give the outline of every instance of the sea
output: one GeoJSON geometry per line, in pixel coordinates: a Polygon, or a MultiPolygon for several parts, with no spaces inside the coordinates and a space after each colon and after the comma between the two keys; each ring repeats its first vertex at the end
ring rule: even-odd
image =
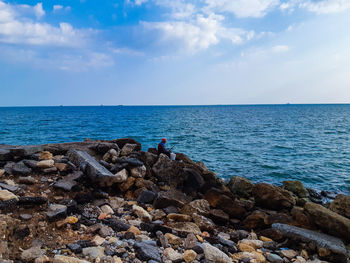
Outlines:
{"type": "Polygon", "coordinates": [[[246,177],[254,182],[264,182],[280,185],[285,180],[301,180],[306,187],[338,193],[350,194],[350,105],[299,105],[288,104],[284,105],[226,105],[204,106],[81,106],[35,107],[0,107],[0,144],[24,145],[81,141],[87,138],[94,139],[112,139],[128,137],[133,138],[140,142],[145,152],[150,147],[156,147],[162,137],[167,138],[169,147],[174,147],[174,152],[182,152],[194,160],[204,162],[206,166],[220,177],[227,180],[234,176],[246,177]]]}

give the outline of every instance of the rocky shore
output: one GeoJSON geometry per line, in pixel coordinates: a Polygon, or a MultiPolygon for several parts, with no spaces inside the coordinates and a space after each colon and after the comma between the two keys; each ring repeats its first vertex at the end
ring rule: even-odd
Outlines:
{"type": "Polygon", "coordinates": [[[222,181],[202,163],[196,163],[182,153],[177,153],[176,161],[172,161],[165,155],[158,156],[154,149],[141,152],[141,144],[132,139],[119,139],[110,141],[87,141],[74,143],[21,146],[0,145],[0,262],[44,262],[67,263],[102,262],[108,263],[131,262],[137,263],[176,262],[217,262],[221,263],[232,262],[312,263],[321,262],[349,263],[350,225],[350,196],[337,195],[332,202],[322,204],[322,196],[315,191],[303,187],[302,183],[295,181],[284,181],[282,187],[262,183],[254,184],[244,178],[233,176],[229,182],[222,181]]]}

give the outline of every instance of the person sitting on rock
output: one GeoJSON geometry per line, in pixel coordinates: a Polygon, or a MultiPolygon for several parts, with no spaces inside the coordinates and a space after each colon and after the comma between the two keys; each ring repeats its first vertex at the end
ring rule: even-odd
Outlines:
{"type": "Polygon", "coordinates": [[[170,159],[170,156],[171,150],[166,148],[165,145],[165,144],[167,141],[164,137],[158,145],[158,155],[162,154],[160,153],[166,154],[170,159]]]}

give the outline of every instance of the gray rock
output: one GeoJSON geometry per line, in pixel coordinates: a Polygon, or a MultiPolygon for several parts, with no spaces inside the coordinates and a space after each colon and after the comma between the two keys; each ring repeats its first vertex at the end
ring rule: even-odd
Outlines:
{"type": "Polygon", "coordinates": [[[276,223],[272,225],[272,228],[280,231],[284,236],[289,238],[307,243],[311,242],[315,244],[319,247],[325,248],[335,253],[339,254],[348,255],[348,253],[344,244],[341,240],[335,237],[313,231],[300,228],[284,224],[276,223]]]}
{"type": "Polygon", "coordinates": [[[32,215],[28,214],[20,214],[20,219],[26,221],[31,219],[32,217],[32,215]]]}
{"type": "Polygon", "coordinates": [[[283,259],[279,256],[275,254],[268,254],[266,257],[269,262],[274,263],[284,263],[283,259]]]}
{"type": "Polygon", "coordinates": [[[0,148],[0,161],[7,161],[11,160],[11,157],[10,150],[6,149],[0,148]]]}
{"type": "Polygon", "coordinates": [[[219,250],[219,249],[207,243],[203,243],[202,246],[202,247],[204,251],[205,259],[213,261],[219,263],[230,263],[232,262],[230,258],[223,252],[219,250]]]}
{"type": "Polygon", "coordinates": [[[78,183],[75,181],[64,179],[62,179],[54,183],[53,187],[59,189],[65,190],[66,191],[70,191],[75,188],[77,187],[78,183]]]}
{"type": "Polygon", "coordinates": [[[90,155],[87,152],[78,150],[69,150],[68,155],[69,159],[78,167],[89,176],[92,181],[97,183],[101,186],[103,187],[110,186],[114,184],[118,178],[98,162],[90,155]]]}
{"type": "Polygon", "coordinates": [[[54,221],[63,218],[65,218],[67,214],[67,206],[58,204],[53,204],[49,205],[49,208],[47,213],[47,217],[49,221],[54,221]]]}
{"type": "Polygon", "coordinates": [[[176,190],[170,190],[166,192],[162,191],[158,193],[158,195],[153,204],[153,205],[156,209],[165,208],[169,206],[182,207],[187,203],[191,201],[192,200],[181,192],[176,190]]]}
{"type": "Polygon", "coordinates": [[[46,251],[45,249],[40,249],[40,247],[32,247],[28,249],[23,251],[21,255],[21,259],[25,262],[29,262],[35,260],[35,259],[40,257],[44,255],[45,255],[46,251]]]}
{"type": "Polygon", "coordinates": [[[152,203],[156,197],[157,196],[156,193],[153,192],[148,190],[143,190],[139,195],[137,199],[138,202],[143,204],[152,203]]]}
{"type": "Polygon", "coordinates": [[[136,256],[141,260],[154,260],[158,262],[161,262],[161,258],[157,247],[149,244],[147,242],[143,241],[141,242],[137,242],[135,243],[136,251],[136,256]]]}
{"type": "Polygon", "coordinates": [[[31,172],[31,168],[27,167],[23,162],[18,162],[20,163],[17,163],[13,166],[12,171],[13,174],[26,176],[30,174],[31,172]]]}
{"type": "Polygon", "coordinates": [[[12,192],[16,192],[19,188],[18,186],[14,186],[3,183],[0,183],[0,187],[7,190],[12,192]]]}

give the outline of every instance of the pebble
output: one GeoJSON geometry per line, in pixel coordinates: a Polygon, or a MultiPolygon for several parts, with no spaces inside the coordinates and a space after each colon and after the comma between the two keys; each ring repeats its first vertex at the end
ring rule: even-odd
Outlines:
{"type": "Polygon", "coordinates": [[[17,196],[9,191],[7,190],[0,190],[0,200],[2,201],[6,201],[13,200],[13,199],[17,200],[19,199],[18,196],[17,196]]]}
{"type": "Polygon", "coordinates": [[[83,260],[73,257],[66,256],[60,255],[55,255],[54,260],[53,258],[53,263],[89,263],[89,261],[83,260]]]}
{"type": "Polygon", "coordinates": [[[274,263],[282,263],[284,262],[282,258],[279,256],[275,254],[268,254],[266,257],[269,262],[274,263]]]}
{"type": "Polygon", "coordinates": [[[37,162],[37,167],[42,168],[40,169],[45,169],[49,168],[54,167],[54,161],[52,160],[44,160],[37,162]]]}
{"type": "Polygon", "coordinates": [[[94,247],[91,247],[83,248],[83,250],[82,252],[84,256],[89,257],[89,258],[94,260],[98,258],[102,258],[104,255],[104,247],[98,246],[94,247]]]}
{"type": "Polygon", "coordinates": [[[203,243],[202,245],[204,252],[205,258],[208,260],[219,263],[230,263],[232,262],[228,256],[217,248],[207,243],[203,243]]]}
{"type": "Polygon", "coordinates": [[[41,256],[45,255],[46,251],[45,250],[40,248],[41,247],[32,247],[28,249],[23,251],[21,255],[21,259],[26,262],[29,262],[35,260],[36,258],[40,258],[41,256]]]}
{"type": "Polygon", "coordinates": [[[197,253],[193,250],[186,250],[184,253],[184,259],[186,263],[192,263],[196,258],[197,257],[197,253]]]}

